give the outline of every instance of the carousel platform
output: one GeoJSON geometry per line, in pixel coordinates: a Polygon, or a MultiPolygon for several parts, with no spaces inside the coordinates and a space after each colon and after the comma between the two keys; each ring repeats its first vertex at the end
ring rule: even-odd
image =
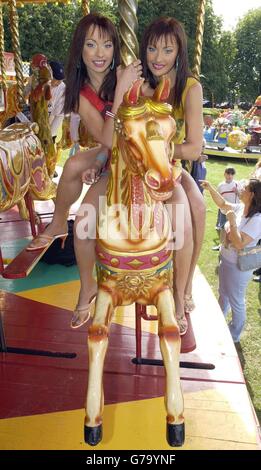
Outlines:
{"type": "MultiPolygon", "coordinates": [[[[77,330],[70,329],[70,318],[78,296],[79,284],[77,267],[50,266],[40,261],[27,278],[19,279],[0,279],[0,310],[7,352],[0,352],[0,449],[5,450],[94,450],[86,445],[83,440],[84,403],[87,385],[88,366],[87,347],[87,325],[77,330]]],[[[186,439],[185,444],[180,450],[260,450],[257,422],[248,393],[236,351],[221,311],[211,289],[203,275],[198,269],[195,276],[193,288],[197,308],[190,316],[197,346],[192,352],[181,354],[181,365],[180,372],[185,405],[186,439]]],[[[115,310],[109,341],[109,346],[104,372],[105,405],[104,414],[104,438],[95,450],[156,450],[160,449],[171,450],[165,439],[164,386],[165,382],[163,366],[136,364],[131,360],[135,357],[135,316],[134,305],[115,310]]],[[[15,208],[1,215],[0,225],[3,256],[8,263],[27,242],[30,235],[29,224],[20,220],[15,208]]],[[[158,341],[156,321],[142,321],[142,353],[144,358],[161,359],[158,341]]],[[[48,215],[52,203],[39,203],[37,208],[48,215]]]]}
{"type": "Polygon", "coordinates": [[[260,157],[261,159],[261,149],[258,151],[253,152],[249,152],[243,151],[244,152],[237,151],[229,147],[225,147],[224,150],[220,150],[217,148],[209,147],[206,143],[206,149],[205,147],[204,153],[210,157],[219,157],[237,159],[243,159],[246,161],[257,161],[260,157]]]}

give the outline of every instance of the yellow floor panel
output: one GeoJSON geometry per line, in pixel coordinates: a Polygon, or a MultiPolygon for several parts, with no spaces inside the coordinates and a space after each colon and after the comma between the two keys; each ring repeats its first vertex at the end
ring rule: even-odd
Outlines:
{"type": "Polygon", "coordinates": [[[33,300],[47,304],[66,309],[70,310],[74,310],[78,299],[78,295],[80,287],[80,283],[78,280],[64,283],[56,284],[39,288],[23,291],[16,293],[16,295],[33,300]]]}
{"type": "MultiPolygon", "coordinates": [[[[186,443],[181,450],[258,450],[256,429],[249,413],[250,406],[246,390],[242,385],[217,384],[217,389],[212,383],[207,390],[201,390],[185,394],[186,443]],[[228,400],[229,395],[233,401],[233,406],[228,400]],[[231,393],[226,394],[229,387],[231,388],[231,393]],[[219,404],[218,409],[215,403],[219,404]]],[[[130,450],[134,449],[144,450],[170,449],[165,439],[165,418],[164,401],[162,397],[106,406],[104,412],[104,435],[102,443],[94,449],[100,450],[130,450]]],[[[83,430],[84,410],[77,410],[16,418],[0,420],[0,448],[4,450],[35,449],[44,450],[73,449],[78,450],[94,450],[83,442],[83,430]]],[[[200,383],[196,382],[196,388],[200,388],[200,383]]]]}

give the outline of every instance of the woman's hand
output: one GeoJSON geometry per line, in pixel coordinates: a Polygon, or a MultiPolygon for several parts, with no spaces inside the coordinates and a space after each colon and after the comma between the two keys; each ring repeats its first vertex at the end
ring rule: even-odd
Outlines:
{"type": "Polygon", "coordinates": [[[198,159],[196,161],[197,163],[201,163],[205,162],[208,158],[208,155],[202,153],[198,159]]]}
{"type": "Polygon", "coordinates": [[[89,168],[82,173],[82,182],[90,185],[97,182],[100,176],[102,168],[102,163],[98,161],[95,161],[92,166],[92,167],[89,168]]]}
{"type": "Polygon", "coordinates": [[[141,62],[140,60],[136,60],[130,64],[126,67],[125,68],[121,66],[117,67],[117,87],[120,87],[123,93],[127,92],[133,83],[135,81],[142,76],[142,67],[141,62]]]}
{"type": "Polygon", "coordinates": [[[199,182],[201,186],[204,190],[210,190],[211,186],[211,184],[206,180],[199,180],[199,182]]]}

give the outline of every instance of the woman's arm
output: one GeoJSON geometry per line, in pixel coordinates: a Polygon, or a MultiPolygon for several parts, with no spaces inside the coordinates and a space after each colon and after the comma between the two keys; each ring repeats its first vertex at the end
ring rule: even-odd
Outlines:
{"type": "Polygon", "coordinates": [[[203,133],[203,118],[202,103],[203,99],[202,94],[202,88],[200,83],[195,83],[188,91],[185,102],[185,114],[186,136],[186,142],[182,144],[175,144],[175,158],[178,158],[186,160],[199,160],[202,151],[203,133]]]}
{"type": "MultiPolygon", "coordinates": [[[[87,99],[80,95],[79,104],[79,109],[78,111],[87,129],[98,143],[99,142],[109,148],[112,146],[112,139],[114,128],[114,120],[110,118],[105,121],[103,119],[99,112],[91,104],[87,99]]],[[[117,82],[112,110],[112,113],[116,114],[118,108],[122,102],[124,94],[129,89],[133,82],[141,76],[142,70],[139,59],[123,69],[118,67],[117,74],[117,82]]]]}
{"type": "Polygon", "coordinates": [[[226,201],[211,185],[208,181],[201,181],[201,186],[205,189],[209,191],[214,202],[226,215],[228,222],[229,220],[230,227],[229,238],[233,246],[237,249],[241,249],[247,245],[254,240],[250,236],[243,232],[239,232],[236,222],[236,215],[232,208],[233,206],[226,201]]]}
{"type": "Polygon", "coordinates": [[[229,238],[233,246],[234,247],[239,250],[243,248],[253,241],[253,238],[252,238],[247,234],[243,232],[239,232],[236,222],[236,215],[234,211],[233,210],[229,210],[226,214],[228,220],[230,225],[230,229],[229,238]]]}
{"type": "Polygon", "coordinates": [[[204,180],[200,180],[200,185],[201,183],[202,188],[209,191],[212,198],[215,204],[225,213],[230,210],[232,210],[232,205],[227,202],[219,193],[208,181],[204,180]]]}

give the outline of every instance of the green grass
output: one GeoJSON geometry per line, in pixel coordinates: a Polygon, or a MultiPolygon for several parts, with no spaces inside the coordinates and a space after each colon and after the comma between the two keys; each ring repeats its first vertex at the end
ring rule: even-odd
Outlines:
{"type": "MultiPolygon", "coordinates": [[[[250,281],[247,291],[247,320],[245,329],[238,349],[238,353],[243,370],[248,389],[250,395],[260,422],[261,422],[261,369],[260,365],[261,351],[261,323],[260,319],[261,311],[260,307],[261,301],[261,284],[256,282],[250,281]]],[[[211,250],[212,246],[218,243],[217,233],[215,228],[217,213],[217,209],[208,192],[205,191],[205,198],[207,206],[207,216],[205,237],[202,250],[199,261],[199,266],[208,281],[216,296],[218,295],[218,277],[216,271],[218,260],[218,253],[211,250]]],[[[220,158],[218,159],[212,159],[207,161],[207,180],[216,186],[220,182],[222,181],[225,168],[228,164],[236,169],[236,179],[240,180],[249,177],[256,164],[252,162],[248,164],[244,161],[230,159],[220,158]]]]}

